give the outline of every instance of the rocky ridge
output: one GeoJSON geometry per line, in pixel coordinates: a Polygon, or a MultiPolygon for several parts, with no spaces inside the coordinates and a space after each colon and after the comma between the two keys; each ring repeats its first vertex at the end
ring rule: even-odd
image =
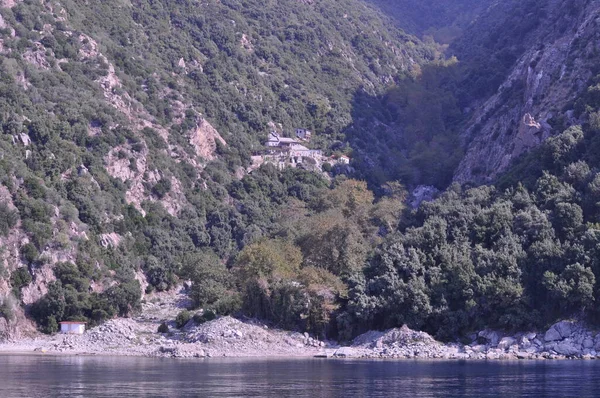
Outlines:
{"type": "MultiPolygon", "coordinates": [[[[595,68],[597,51],[600,44],[600,34],[598,28],[600,21],[600,3],[578,0],[568,3],[556,0],[546,2],[545,8],[529,16],[530,19],[539,18],[538,27],[522,38],[522,45],[527,49],[520,57],[496,93],[475,109],[462,138],[469,143],[466,154],[455,173],[454,179],[458,182],[474,181],[479,182],[490,181],[509,166],[515,158],[540,144],[550,136],[563,131],[552,128],[556,121],[561,121],[567,126],[579,123],[569,102],[586,88],[595,68]]],[[[496,11],[493,6],[489,12],[493,15],[496,11]]]]}

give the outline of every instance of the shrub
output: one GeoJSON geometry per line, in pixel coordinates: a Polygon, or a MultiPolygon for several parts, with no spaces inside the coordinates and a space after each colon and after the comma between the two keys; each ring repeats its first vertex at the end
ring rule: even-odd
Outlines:
{"type": "Polygon", "coordinates": [[[229,315],[234,314],[240,311],[243,305],[240,293],[232,292],[228,292],[225,296],[216,301],[212,306],[211,312],[214,310],[215,313],[221,315],[229,315]]]}
{"type": "Polygon", "coordinates": [[[205,311],[197,313],[193,316],[193,321],[197,324],[201,324],[214,320],[217,316],[215,312],[211,310],[205,310],[205,311]]]}
{"type": "Polygon", "coordinates": [[[191,313],[186,310],[182,310],[177,316],[175,320],[176,324],[176,327],[180,329],[186,325],[192,317],[191,313]]]}
{"type": "Polygon", "coordinates": [[[162,199],[171,189],[171,183],[170,179],[166,178],[163,178],[155,184],[152,188],[152,192],[157,198],[162,199]]]}
{"type": "Polygon", "coordinates": [[[37,248],[33,244],[29,243],[27,243],[21,247],[20,251],[22,258],[26,263],[31,265],[32,264],[37,260],[39,256],[39,252],[37,248]]]}
{"type": "Polygon", "coordinates": [[[6,203],[0,203],[0,235],[7,236],[11,228],[13,228],[16,224],[18,219],[18,215],[16,211],[10,209],[6,203]]]}
{"type": "Polygon", "coordinates": [[[27,177],[24,181],[25,188],[26,188],[29,195],[35,199],[44,199],[46,196],[46,189],[39,181],[39,180],[33,177],[27,177]]]}
{"type": "Polygon", "coordinates": [[[158,328],[157,332],[160,333],[167,333],[169,332],[169,328],[166,322],[162,322],[158,328]]]}
{"type": "Polygon", "coordinates": [[[21,288],[27,286],[33,280],[27,268],[25,267],[21,267],[14,271],[11,276],[11,283],[13,288],[13,292],[16,297],[21,298],[21,288]]]}
{"type": "Polygon", "coordinates": [[[8,321],[14,320],[15,316],[15,309],[17,305],[16,300],[11,296],[9,295],[0,300],[0,316],[8,321]]]}

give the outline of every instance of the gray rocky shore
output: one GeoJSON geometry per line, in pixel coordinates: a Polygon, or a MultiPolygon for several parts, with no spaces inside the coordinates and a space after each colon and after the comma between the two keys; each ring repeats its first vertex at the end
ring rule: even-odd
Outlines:
{"type": "Polygon", "coordinates": [[[466,345],[453,343],[443,344],[437,341],[426,333],[411,330],[405,326],[401,328],[381,332],[371,331],[356,338],[351,347],[343,348],[342,354],[348,357],[372,358],[461,359],[493,360],[498,359],[508,360],[515,359],[600,359],[600,333],[596,333],[587,328],[583,323],[572,321],[562,321],[553,325],[546,331],[539,333],[533,332],[508,335],[497,331],[489,330],[484,330],[470,336],[472,342],[466,345]]]}
{"type": "Polygon", "coordinates": [[[0,342],[0,353],[34,353],[80,355],[111,355],[192,358],[231,357],[307,357],[340,358],[417,359],[474,359],[478,360],[547,359],[600,359],[600,334],[591,330],[583,323],[575,321],[560,321],[545,331],[513,334],[509,335],[494,330],[483,330],[470,336],[471,344],[443,343],[437,341],[427,333],[411,330],[406,326],[382,332],[371,331],[357,337],[350,345],[342,346],[332,341],[321,341],[306,334],[275,329],[254,320],[243,321],[230,317],[223,317],[201,324],[195,324],[192,319],[181,329],[175,328],[173,320],[178,312],[187,305],[185,295],[160,297],[145,303],[141,314],[134,318],[115,319],[86,331],[83,335],[36,335],[11,341],[0,342]],[[169,333],[158,333],[158,326],[166,320],[169,325],[169,333]]]}
{"type": "Polygon", "coordinates": [[[67,335],[43,336],[0,344],[0,353],[26,353],[112,355],[188,358],[231,357],[311,357],[336,358],[423,359],[476,359],[480,360],[543,359],[600,359],[600,335],[589,331],[583,324],[569,321],[561,321],[543,333],[521,333],[504,336],[497,331],[485,330],[473,336],[473,343],[465,345],[454,343],[445,344],[437,341],[426,333],[411,330],[407,326],[382,332],[372,331],[357,337],[350,346],[340,346],[333,342],[320,341],[306,334],[272,329],[258,323],[241,321],[230,317],[223,317],[196,326],[191,320],[184,328],[161,334],[156,332],[157,324],[133,319],[116,319],[89,330],[82,335],[67,335]]]}

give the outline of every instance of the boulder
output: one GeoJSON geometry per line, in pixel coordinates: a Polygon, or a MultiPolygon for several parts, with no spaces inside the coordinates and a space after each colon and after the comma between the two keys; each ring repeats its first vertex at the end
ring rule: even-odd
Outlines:
{"type": "Polygon", "coordinates": [[[478,353],[483,353],[487,351],[488,347],[485,345],[475,345],[471,346],[473,352],[478,353]]]}
{"type": "Polygon", "coordinates": [[[335,357],[346,358],[350,358],[358,356],[357,355],[357,351],[350,347],[341,347],[334,352],[333,356],[335,357]]]}
{"type": "Polygon", "coordinates": [[[588,337],[586,337],[583,341],[582,345],[583,345],[584,348],[589,349],[593,348],[594,346],[594,341],[592,338],[588,337]]]}
{"type": "Polygon", "coordinates": [[[486,355],[486,359],[490,360],[494,360],[499,359],[501,353],[500,350],[494,349],[493,350],[489,350],[486,355]]]}
{"type": "Polygon", "coordinates": [[[174,354],[177,352],[177,348],[176,347],[172,347],[162,346],[160,347],[159,348],[159,352],[169,354],[174,354]]]}
{"type": "Polygon", "coordinates": [[[510,337],[503,337],[498,344],[498,348],[501,349],[507,349],[511,346],[515,344],[516,344],[516,340],[514,338],[510,337]]]}
{"type": "Polygon", "coordinates": [[[554,326],[558,332],[559,332],[563,339],[564,339],[570,336],[573,332],[573,323],[568,321],[563,321],[556,323],[554,326]]]}
{"type": "Polygon", "coordinates": [[[552,341],[556,341],[564,339],[570,336],[573,330],[573,326],[572,322],[566,321],[561,321],[551,326],[547,331],[544,336],[544,340],[548,342],[552,341]]]}
{"type": "Polygon", "coordinates": [[[486,330],[480,331],[478,334],[479,337],[484,339],[491,345],[496,347],[500,340],[500,337],[498,333],[494,331],[487,329],[486,330]]]}
{"type": "Polygon", "coordinates": [[[555,351],[559,354],[567,356],[571,356],[576,355],[581,353],[581,346],[577,345],[574,341],[566,340],[559,343],[554,347],[554,351],[555,351]]]}
{"type": "Polygon", "coordinates": [[[562,338],[561,334],[555,329],[553,327],[549,329],[548,330],[544,336],[544,340],[548,342],[561,340],[562,338]]]}
{"type": "Polygon", "coordinates": [[[536,353],[538,352],[538,348],[533,346],[531,346],[529,347],[524,350],[521,351],[523,351],[531,354],[536,353]]]}
{"type": "Polygon", "coordinates": [[[528,333],[524,335],[525,338],[531,341],[531,340],[535,339],[537,335],[535,334],[537,333],[530,332],[532,333],[528,333]]]}
{"type": "Polygon", "coordinates": [[[597,334],[594,339],[594,348],[596,351],[600,351],[600,334],[597,334]]]}

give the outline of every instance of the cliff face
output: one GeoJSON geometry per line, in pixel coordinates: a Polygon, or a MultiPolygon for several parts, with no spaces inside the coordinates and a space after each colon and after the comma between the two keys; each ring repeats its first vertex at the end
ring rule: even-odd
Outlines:
{"type": "MultiPolygon", "coordinates": [[[[533,28],[526,32],[519,43],[513,43],[519,48],[520,56],[495,94],[474,107],[473,113],[462,135],[464,140],[468,142],[466,154],[456,171],[454,179],[458,182],[489,182],[508,167],[515,158],[538,145],[550,136],[561,132],[567,126],[581,122],[574,110],[574,100],[587,86],[597,67],[597,56],[600,44],[600,3],[583,0],[564,1],[554,0],[543,3],[541,8],[532,8],[525,18],[531,20],[533,28]]],[[[480,33],[486,19],[485,15],[480,21],[472,26],[466,35],[480,33]]],[[[488,35],[503,35],[503,23],[498,23],[488,35]]],[[[502,4],[490,9],[489,13],[497,13],[502,4]]]]}

